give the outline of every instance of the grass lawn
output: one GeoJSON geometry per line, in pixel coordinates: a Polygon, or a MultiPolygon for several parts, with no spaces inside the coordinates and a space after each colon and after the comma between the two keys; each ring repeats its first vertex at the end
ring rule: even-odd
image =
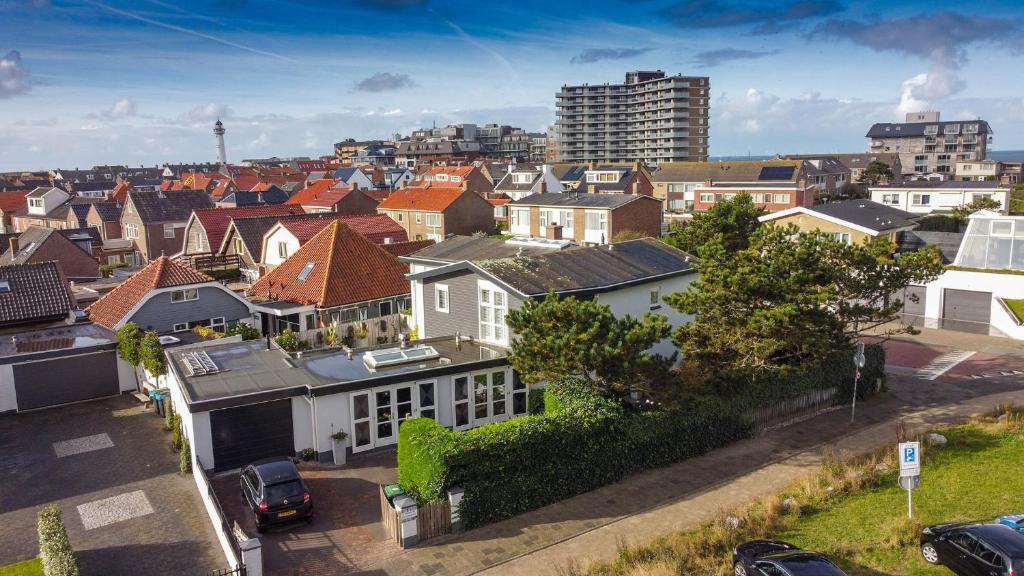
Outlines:
{"type": "Polygon", "coordinates": [[[1024,438],[1019,433],[989,430],[976,425],[964,425],[945,431],[950,445],[944,449],[925,452],[921,486],[914,492],[914,524],[907,522],[907,493],[892,483],[839,501],[833,506],[802,518],[778,536],[805,548],[824,551],[832,555],[853,575],[876,575],[879,571],[895,575],[950,574],[947,569],[928,566],[918,554],[916,541],[905,542],[916,533],[917,526],[957,520],[991,520],[1002,514],[1024,511],[1024,479],[1020,471],[1020,463],[1024,457],[1024,438]]]}
{"type": "Polygon", "coordinates": [[[1010,417],[1013,426],[995,422],[995,418],[940,430],[949,440],[946,446],[924,448],[921,486],[914,492],[914,519],[907,520],[907,493],[896,485],[895,448],[849,462],[827,457],[819,475],[799,482],[782,493],[728,513],[741,523],[739,528],[729,528],[724,521],[727,515],[694,529],[669,534],[644,546],[621,549],[617,561],[567,571],[570,575],[611,576],[662,576],[681,572],[722,576],[731,574],[731,550],[737,543],[758,538],[774,538],[789,541],[803,548],[824,552],[852,576],[950,575],[948,569],[925,564],[917,547],[922,526],[951,521],[991,521],[1001,514],[1024,513],[1024,477],[1019,466],[1024,459],[1024,415],[1018,408],[1010,417]],[[792,498],[796,505],[786,509],[786,498],[792,498]]]}
{"type": "Polygon", "coordinates": [[[43,571],[40,558],[33,559],[5,566],[0,566],[0,576],[43,576],[43,571]]]}
{"type": "Polygon", "coordinates": [[[1013,313],[1018,321],[1024,321],[1024,299],[1003,299],[1003,300],[1013,313]]]}

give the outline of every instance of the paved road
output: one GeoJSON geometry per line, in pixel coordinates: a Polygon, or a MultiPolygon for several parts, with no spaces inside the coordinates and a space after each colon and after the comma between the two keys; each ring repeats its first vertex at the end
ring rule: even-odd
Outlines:
{"type": "Polygon", "coordinates": [[[895,441],[895,422],[902,419],[912,427],[928,427],[957,420],[1007,401],[1024,403],[1024,380],[1020,376],[968,379],[945,374],[934,380],[920,380],[911,373],[950,349],[991,351],[1001,365],[1020,363],[1024,350],[1012,345],[1004,351],[1007,341],[971,335],[967,338],[941,333],[889,344],[892,350],[920,345],[930,350],[905,354],[918,360],[891,377],[889,394],[859,406],[857,425],[849,426],[845,412],[832,412],[668,467],[639,474],[618,483],[468,533],[437,540],[378,564],[366,574],[534,575],[556,573],[572,560],[583,562],[613,558],[619,543],[640,543],[711,518],[717,512],[775,492],[818,467],[821,448],[828,445],[858,453],[895,441]]]}
{"type": "Polygon", "coordinates": [[[59,506],[83,575],[202,575],[227,565],[192,478],[178,473],[178,455],[170,449],[169,435],[162,431],[163,420],[143,410],[133,398],[121,397],[26,413],[0,416],[0,559],[0,566],[37,556],[36,520],[39,509],[52,502],[59,506]]]}

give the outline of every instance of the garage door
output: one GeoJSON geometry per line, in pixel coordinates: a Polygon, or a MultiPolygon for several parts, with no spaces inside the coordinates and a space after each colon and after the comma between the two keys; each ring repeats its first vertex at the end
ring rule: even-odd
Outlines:
{"type": "Polygon", "coordinates": [[[278,456],[294,456],[294,444],[291,399],[275,401],[234,408],[212,411],[210,415],[215,471],[229,470],[241,467],[259,459],[278,456]]]}
{"type": "Polygon", "coordinates": [[[992,293],[986,292],[946,289],[944,293],[942,319],[944,328],[972,331],[988,331],[988,325],[990,321],[992,300],[992,293]]]}
{"type": "Polygon", "coordinates": [[[115,350],[93,354],[58,358],[13,365],[13,372],[18,410],[25,410],[111,396],[119,393],[119,385],[115,350]]]}
{"type": "Polygon", "coordinates": [[[903,308],[902,313],[911,315],[922,316],[925,314],[926,295],[926,286],[909,285],[902,293],[897,293],[896,297],[900,298],[903,302],[903,308]]]}

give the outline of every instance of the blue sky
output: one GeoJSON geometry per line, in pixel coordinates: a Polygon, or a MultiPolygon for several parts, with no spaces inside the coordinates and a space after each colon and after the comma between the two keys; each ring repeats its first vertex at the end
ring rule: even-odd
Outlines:
{"type": "Polygon", "coordinates": [[[229,159],[275,155],[322,155],[342,137],[379,138],[436,122],[503,122],[539,131],[554,120],[554,94],[563,83],[620,81],[626,70],[653,69],[712,77],[711,155],[731,155],[864,150],[864,133],[871,122],[898,120],[904,110],[940,109],[945,119],[984,117],[995,129],[994,149],[1024,149],[1024,93],[1019,61],[1024,51],[1024,9],[1012,1],[853,2],[842,0],[711,0],[451,2],[436,0],[193,0],[0,0],[0,170],[212,160],[212,124],[218,116],[226,123],[229,159]]]}

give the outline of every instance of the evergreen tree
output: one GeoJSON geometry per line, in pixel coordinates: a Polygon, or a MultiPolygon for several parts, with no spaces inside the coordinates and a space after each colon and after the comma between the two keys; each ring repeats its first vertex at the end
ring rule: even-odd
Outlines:
{"type": "Polygon", "coordinates": [[[750,194],[742,193],[731,199],[717,202],[708,211],[695,214],[690,222],[685,226],[675,225],[670,235],[665,238],[666,242],[691,254],[698,255],[700,248],[716,237],[721,236],[723,245],[730,251],[744,250],[749,244],[749,238],[761,225],[759,217],[767,213],[764,209],[755,205],[750,194]]]}
{"type": "Polygon", "coordinates": [[[129,322],[117,331],[118,339],[118,353],[121,358],[130,365],[136,367],[141,362],[140,355],[141,332],[135,323],[129,322]]]}

